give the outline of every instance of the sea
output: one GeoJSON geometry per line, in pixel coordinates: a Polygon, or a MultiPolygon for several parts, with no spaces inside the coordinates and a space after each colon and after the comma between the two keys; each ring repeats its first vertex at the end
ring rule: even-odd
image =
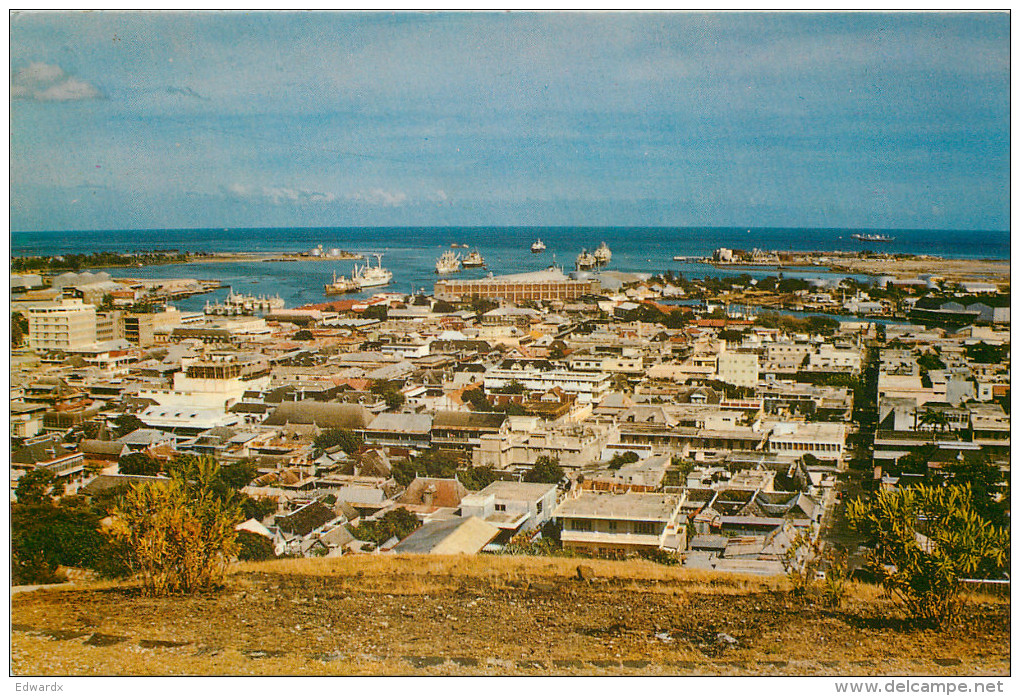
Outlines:
{"type": "MultiPolygon", "coordinates": [[[[745,274],[760,278],[777,273],[774,269],[722,269],[696,262],[674,261],[673,256],[704,257],[719,247],[784,251],[858,251],[866,249],[893,253],[928,254],[950,258],[1010,259],[1010,232],[1000,231],[668,227],[464,227],[338,228],[320,228],[40,231],[10,233],[11,256],[50,255],[104,251],[126,252],[164,250],[219,252],[308,252],[320,246],[326,251],[333,248],[367,255],[382,254],[382,265],[394,273],[394,281],[386,290],[404,293],[433,292],[435,261],[454,244],[470,247],[454,249],[463,255],[476,248],[486,261],[486,269],[466,269],[452,277],[467,279],[540,270],[555,264],[569,272],[582,249],[593,251],[603,241],[612,249],[612,260],[606,270],[650,274],[671,270],[691,278],[745,274]],[[852,238],[853,233],[886,235],[895,239],[890,242],[863,242],[852,238]],[[544,253],[532,254],[529,247],[538,238],[548,247],[544,253]]],[[[189,278],[219,280],[224,286],[215,292],[179,300],[175,304],[184,311],[200,311],[206,302],[222,300],[230,289],[239,293],[282,297],[288,308],[329,301],[322,288],[335,274],[349,276],[356,260],[198,263],[103,269],[115,278],[189,278]]],[[[783,269],[783,276],[813,278],[830,276],[824,269],[783,269]]],[[[373,288],[368,291],[342,296],[346,298],[366,297],[384,289],[373,288]]]]}

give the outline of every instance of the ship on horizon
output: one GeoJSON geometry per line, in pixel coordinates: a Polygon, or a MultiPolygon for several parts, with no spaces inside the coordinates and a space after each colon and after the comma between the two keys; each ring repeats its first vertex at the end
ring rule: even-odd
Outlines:
{"type": "Polygon", "coordinates": [[[882,234],[868,234],[854,233],[850,236],[858,241],[875,242],[893,242],[897,238],[882,234]]]}
{"type": "Polygon", "coordinates": [[[531,245],[531,253],[541,253],[546,250],[546,246],[544,242],[539,238],[531,245]]]}

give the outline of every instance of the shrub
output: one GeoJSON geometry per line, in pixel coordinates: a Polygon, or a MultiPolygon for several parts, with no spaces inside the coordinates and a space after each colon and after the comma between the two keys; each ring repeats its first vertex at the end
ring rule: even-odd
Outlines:
{"type": "Polygon", "coordinates": [[[959,613],[961,579],[985,566],[991,565],[1001,570],[1008,567],[1010,553],[1008,529],[983,520],[974,508],[970,486],[919,487],[881,492],[870,501],[858,499],[848,505],[847,517],[853,529],[864,536],[870,549],[866,557],[867,568],[880,580],[884,588],[902,605],[909,616],[923,625],[939,627],[951,622],[959,613]]]}
{"type": "Polygon", "coordinates": [[[104,553],[105,540],[99,531],[99,517],[84,505],[67,502],[58,506],[47,499],[29,504],[15,503],[11,509],[11,567],[13,584],[46,584],[65,580],[58,572],[58,566],[92,567],[96,568],[104,553]]]}
{"type": "Polygon", "coordinates": [[[221,583],[228,560],[238,553],[237,533],[233,529],[242,516],[232,491],[216,490],[218,467],[210,457],[187,461],[174,472],[170,480],[133,486],[113,511],[113,523],[106,532],[112,541],[122,544],[128,553],[127,563],[133,572],[141,575],[143,590],[148,595],[186,594],[215,587],[221,583]]]}
{"type": "Polygon", "coordinates": [[[614,454],[607,465],[610,470],[617,470],[624,465],[638,461],[640,459],[639,455],[631,451],[626,451],[628,452],[614,454]]]}

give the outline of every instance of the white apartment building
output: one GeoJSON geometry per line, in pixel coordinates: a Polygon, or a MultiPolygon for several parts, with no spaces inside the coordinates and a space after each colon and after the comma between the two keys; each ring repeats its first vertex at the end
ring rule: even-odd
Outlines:
{"type": "Polygon", "coordinates": [[[741,352],[725,351],[719,353],[717,361],[717,373],[718,379],[728,384],[746,387],[755,387],[759,378],[759,366],[758,355],[753,352],[741,352]]]}
{"type": "Polygon", "coordinates": [[[624,355],[612,355],[584,354],[570,357],[568,363],[571,370],[584,371],[599,371],[612,373],[643,374],[644,370],[644,358],[635,350],[631,349],[625,351],[624,355]]]}
{"type": "Polygon", "coordinates": [[[861,351],[854,349],[838,348],[829,344],[821,344],[816,352],[809,354],[808,370],[835,370],[854,373],[860,372],[861,367],[861,351]]]}
{"type": "Polygon", "coordinates": [[[94,305],[83,303],[79,298],[60,300],[51,304],[32,307],[26,311],[29,324],[29,347],[38,350],[77,350],[96,343],[96,314],[94,305]]]}
{"type": "Polygon", "coordinates": [[[597,403],[609,391],[611,384],[609,374],[604,372],[584,372],[561,369],[545,361],[505,361],[501,366],[485,372],[483,381],[485,393],[491,393],[517,382],[529,392],[546,392],[557,387],[570,394],[576,394],[578,404],[597,403]]]}
{"type": "Polygon", "coordinates": [[[846,428],[845,423],[825,423],[781,422],[773,427],[768,440],[768,450],[778,454],[797,457],[810,453],[818,459],[832,461],[837,463],[841,462],[845,448],[846,428]]]}
{"type": "Polygon", "coordinates": [[[557,501],[557,488],[556,484],[526,483],[511,481],[495,481],[482,490],[464,497],[460,506],[462,516],[466,517],[473,516],[480,517],[501,528],[515,532],[526,531],[540,527],[552,517],[557,501]]]}
{"type": "Polygon", "coordinates": [[[685,549],[687,544],[686,527],[679,512],[685,497],[650,493],[626,493],[622,494],[585,494],[564,500],[556,509],[554,516],[562,522],[561,540],[565,548],[608,557],[614,557],[641,550],[663,550],[675,552],[685,549]]]}

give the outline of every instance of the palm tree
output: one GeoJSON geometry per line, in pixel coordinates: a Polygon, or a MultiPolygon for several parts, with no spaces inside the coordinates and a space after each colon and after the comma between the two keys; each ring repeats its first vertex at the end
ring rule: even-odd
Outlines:
{"type": "Polygon", "coordinates": [[[920,424],[930,426],[932,434],[932,442],[936,442],[936,434],[941,433],[949,429],[950,423],[945,413],[927,407],[921,415],[919,420],[920,424]]]}

